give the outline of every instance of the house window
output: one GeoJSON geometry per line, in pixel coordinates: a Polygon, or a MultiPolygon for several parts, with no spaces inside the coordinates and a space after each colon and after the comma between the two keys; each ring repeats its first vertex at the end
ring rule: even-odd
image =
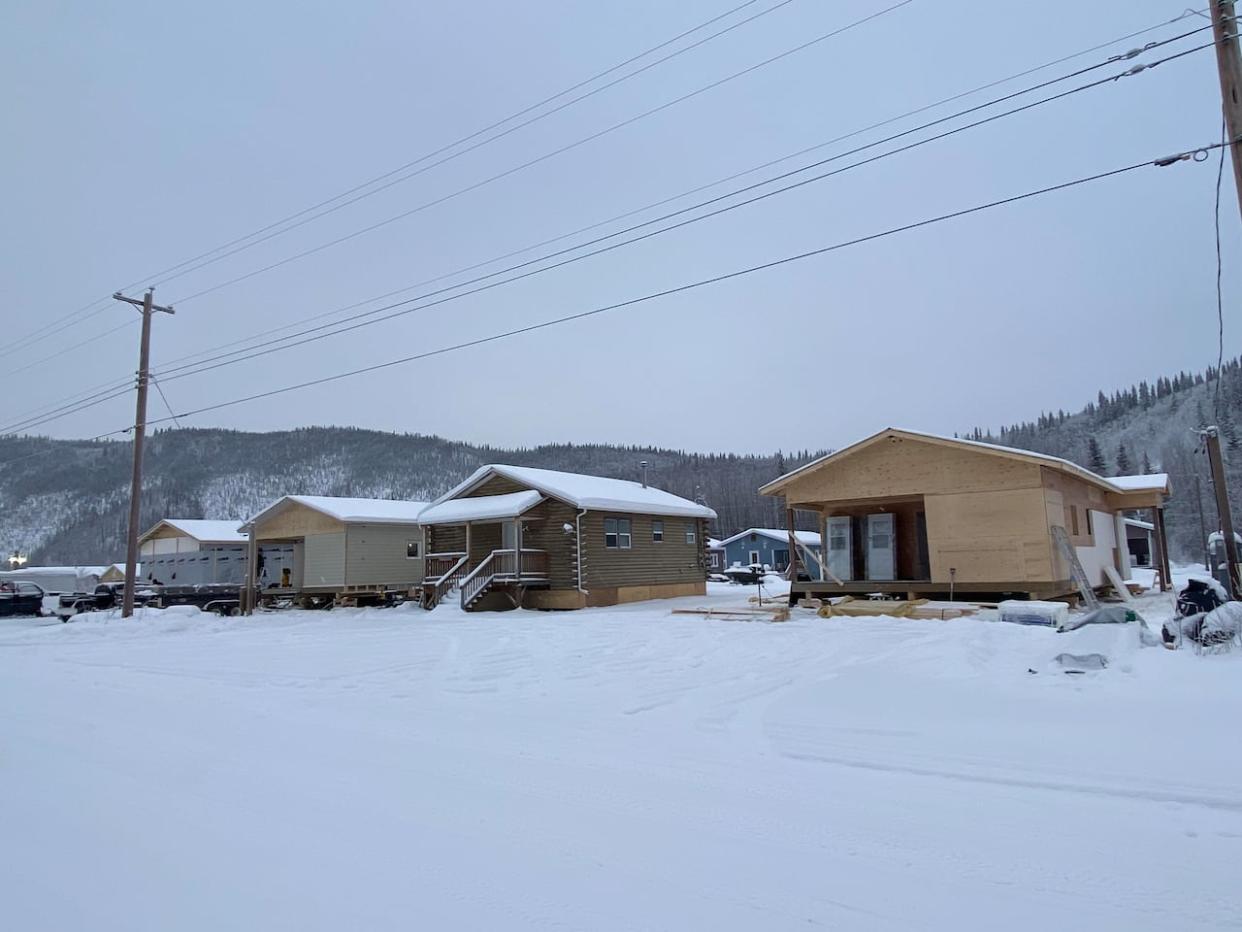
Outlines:
{"type": "Polygon", "coordinates": [[[1093,535],[1092,518],[1091,511],[1088,507],[1085,511],[1085,522],[1087,535],[1093,535]]]}
{"type": "Polygon", "coordinates": [[[1079,529],[1077,507],[1071,504],[1070,508],[1071,532],[1071,536],[1079,536],[1079,529]]]}
{"type": "Polygon", "coordinates": [[[696,531],[694,525],[686,525],[685,530],[685,543],[692,545],[696,543],[696,531]]]}
{"type": "Polygon", "coordinates": [[[630,519],[606,518],[604,522],[605,538],[605,546],[609,549],[631,549],[632,545],[631,523],[630,519]]]}
{"type": "Polygon", "coordinates": [[[717,552],[712,552],[709,554],[710,566],[714,569],[718,569],[720,565],[720,554],[717,552]]]}
{"type": "Polygon", "coordinates": [[[406,550],[406,556],[410,559],[414,559],[419,557],[420,545],[418,541],[407,541],[406,550]]]}
{"type": "Polygon", "coordinates": [[[664,538],[664,522],[661,520],[654,520],[652,523],[652,536],[653,542],[663,542],[664,538]]]}

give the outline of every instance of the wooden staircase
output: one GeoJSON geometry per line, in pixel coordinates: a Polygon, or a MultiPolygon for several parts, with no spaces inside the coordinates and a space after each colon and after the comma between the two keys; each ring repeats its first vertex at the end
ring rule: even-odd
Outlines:
{"type": "Polygon", "coordinates": [[[528,585],[547,585],[549,561],[547,551],[528,549],[518,551],[511,549],[501,549],[493,551],[471,571],[460,579],[459,583],[461,607],[467,611],[472,610],[479,601],[490,592],[502,588],[509,593],[516,607],[521,601],[521,592],[528,585]]]}
{"type": "Polygon", "coordinates": [[[427,610],[434,609],[446,595],[460,586],[462,580],[469,572],[468,555],[464,553],[430,554],[426,560],[422,599],[422,607],[427,610]]]}

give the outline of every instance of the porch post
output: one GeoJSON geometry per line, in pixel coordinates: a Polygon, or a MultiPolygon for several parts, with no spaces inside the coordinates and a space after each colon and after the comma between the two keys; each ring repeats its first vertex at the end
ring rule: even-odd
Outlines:
{"type": "Polygon", "coordinates": [[[1117,543],[1116,566],[1123,581],[1130,578],[1131,566],[1128,544],[1128,530],[1125,520],[1124,512],[1118,512],[1114,514],[1115,532],[1117,543]]]}
{"type": "Polygon", "coordinates": [[[522,548],[523,544],[522,523],[520,517],[515,517],[514,522],[515,562],[515,574],[520,581],[522,570],[522,548]]]}
{"type": "Polygon", "coordinates": [[[1160,592],[1167,593],[1172,587],[1172,569],[1169,564],[1169,538],[1165,532],[1164,521],[1164,509],[1158,505],[1153,510],[1156,514],[1154,523],[1156,527],[1156,550],[1160,555],[1160,592]]]}
{"type": "Polygon", "coordinates": [[[471,531],[472,527],[471,522],[467,521],[465,525],[465,542],[466,564],[466,568],[470,569],[470,556],[472,552],[471,541],[472,536],[471,531]]]}
{"type": "Polygon", "coordinates": [[[795,518],[795,512],[793,508],[787,506],[786,511],[787,526],[789,537],[789,546],[790,560],[788,570],[789,578],[791,585],[797,582],[797,573],[798,557],[795,518]]]}

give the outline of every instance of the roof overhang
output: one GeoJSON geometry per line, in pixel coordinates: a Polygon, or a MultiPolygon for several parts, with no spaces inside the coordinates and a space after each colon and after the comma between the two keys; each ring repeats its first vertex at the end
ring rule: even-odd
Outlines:
{"type": "Polygon", "coordinates": [[[506,494],[448,499],[429,506],[420,515],[420,523],[426,525],[446,525],[476,522],[510,520],[520,516],[544,500],[543,494],[533,489],[506,494]]]}

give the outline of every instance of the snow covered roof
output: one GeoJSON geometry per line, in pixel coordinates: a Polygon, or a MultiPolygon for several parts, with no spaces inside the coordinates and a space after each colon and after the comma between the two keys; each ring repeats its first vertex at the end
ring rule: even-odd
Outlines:
{"type": "MultiPolygon", "coordinates": [[[[733,543],[752,534],[755,534],[776,540],[787,542],[789,538],[789,531],[782,529],[760,528],[749,528],[730,537],[721,542],[722,546],[733,543]]],[[[821,545],[820,533],[800,530],[796,532],[798,541],[805,546],[813,546],[817,547],[821,545]]]]}
{"type": "Polygon", "coordinates": [[[1138,528],[1143,530],[1152,531],[1154,530],[1154,523],[1133,518],[1125,518],[1124,523],[1125,525],[1138,528]]]}
{"type": "Polygon", "coordinates": [[[312,509],[344,523],[356,523],[410,525],[418,524],[419,513],[428,506],[426,502],[344,497],[289,495],[279,499],[248,520],[242,527],[247,527],[287,503],[295,503],[312,509]]]}
{"type": "Polygon", "coordinates": [[[1167,494],[1169,489],[1168,474],[1111,479],[1099,475],[1066,459],[1029,450],[900,428],[890,427],[817,459],[776,479],[760,488],[760,494],[776,495],[792,479],[831,460],[842,458],[887,436],[925,441],[937,444],[966,447],[1040,463],[1074,475],[1108,491],[1121,493],[1143,491],[1160,491],[1167,494]]]}
{"type": "Polygon", "coordinates": [[[709,537],[707,540],[708,549],[719,549],[723,547],[723,544],[721,540],[709,537]]]}
{"type": "Polygon", "coordinates": [[[1123,491],[1167,491],[1169,486],[1169,477],[1167,473],[1159,473],[1155,474],[1112,477],[1106,480],[1123,491]]]}
{"type": "Polygon", "coordinates": [[[166,518],[156,523],[153,527],[143,534],[140,540],[144,541],[150,538],[163,527],[169,527],[179,532],[184,536],[194,539],[202,543],[231,543],[244,542],[247,536],[239,530],[236,521],[228,520],[188,519],[166,518]]]}
{"type": "Polygon", "coordinates": [[[99,576],[108,568],[103,566],[26,566],[19,569],[15,569],[0,571],[0,576],[7,576],[11,575],[36,577],[43,576],[64,576],[68,575],[87,576],[99,576]]]}
{"type": "Polygon", "coordinates": [[[539,491],[529,490],[514,493],[452,499],[426,507],[419,518],[421,524],[448,524],[514,518],[543,501],[543,495],[539,491]]]}
{"type": "Polygon", "coordinates": [[[568,503],[580,509],[713,519],[717,516],[712,509],[656,488],[630,481],[534,468],[494,464],[480,467],[469,478],[433,502],[433,506],[458,497],[494,475],[506,477],[517,483],[568,503]]]}

